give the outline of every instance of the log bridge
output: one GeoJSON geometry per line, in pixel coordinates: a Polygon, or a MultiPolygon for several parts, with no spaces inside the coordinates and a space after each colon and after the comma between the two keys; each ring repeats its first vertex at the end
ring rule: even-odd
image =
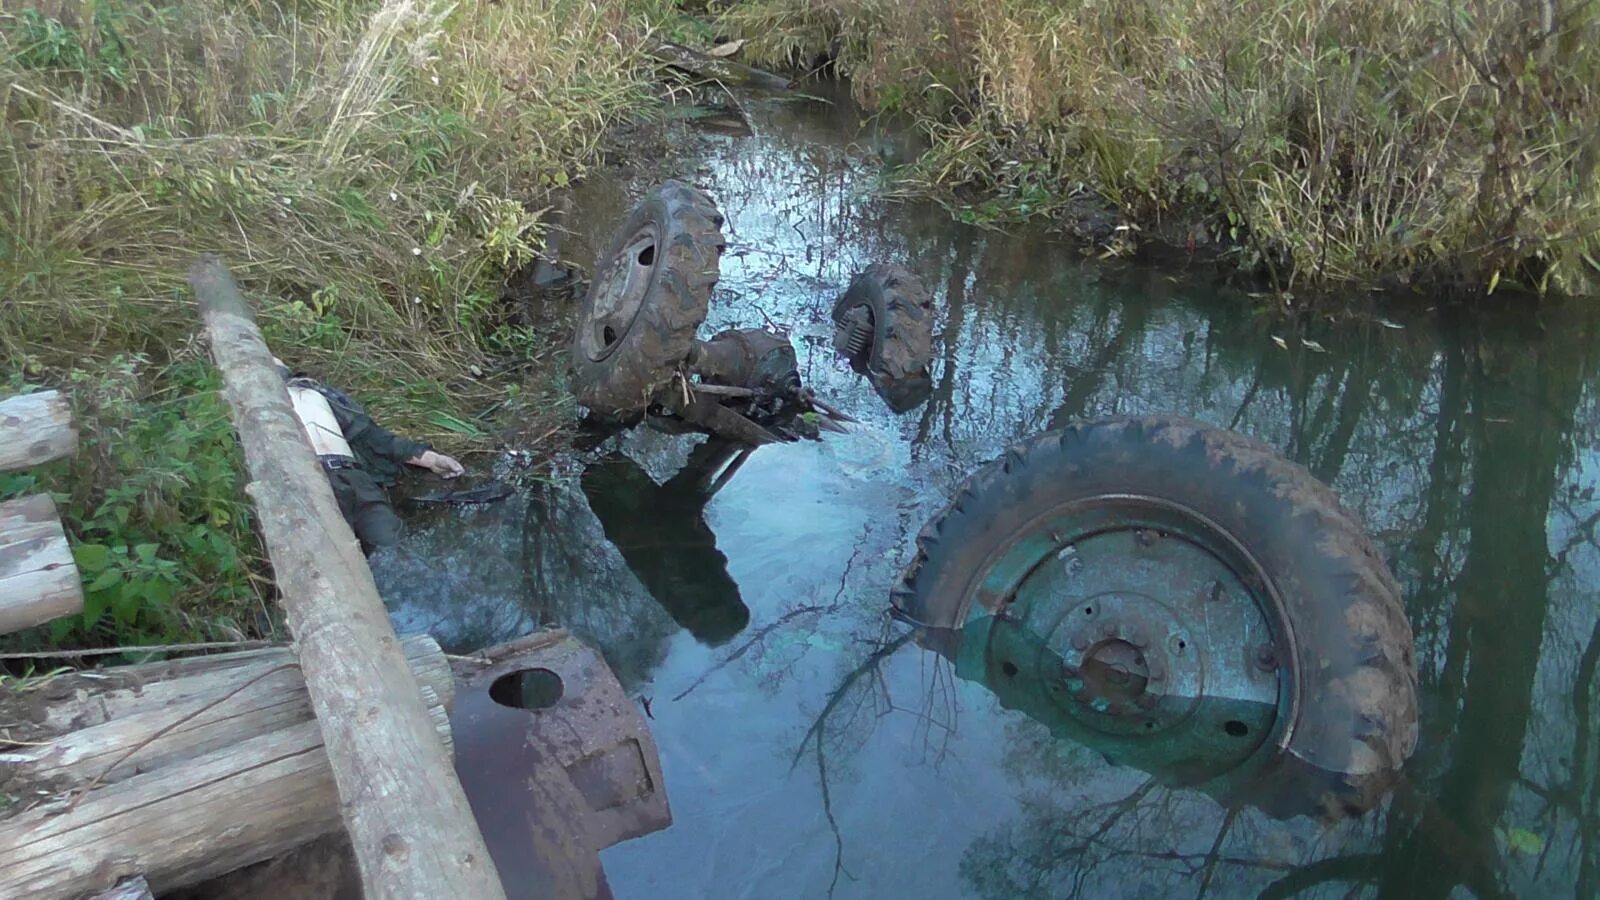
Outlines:
{"type": "MultiPolygon", "coordinates": [[[[284,896],[451,898],[610,897],[597,851],[671,823],[658,756],[642,717],[599,655],[560,630],[543,632],[467,657],[447,657],[429,636],[396,637],[365,561],[293,412],[249,309],[221,262],[203,257],[190,273],[253,481],[249,485],[293,641],[287,645],[22,679],[0,678],[0,897],[63,898],[191,897],[276,900],[284,896]]],[[[81,612],[83,596],[64,530],[48,497],[34,496],[0,505],[0,635],[81,612]]],[[[77,446],[67,402],[51,391],[0,402],[0,469],[41,464],[71,454],[77,446]]]]}

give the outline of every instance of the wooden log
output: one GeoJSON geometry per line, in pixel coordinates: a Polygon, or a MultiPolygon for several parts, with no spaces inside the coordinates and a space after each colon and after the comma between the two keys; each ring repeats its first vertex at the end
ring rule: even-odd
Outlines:
{"type": "MultiPolygon", "coordinates": [[[[0,771],[10,771],[0,790],[25,809],[0,822],[0,897],[67,898],[111,887],[118,879],[140,873],[161,893],[259,862],[342,828],[332,771],[292,653],[279,647],[268,653],[249,653],[240,665],[136,667],[165,680],[141,683],[138,674],[111,670],[105,690],[96,690],[92,672],[49,680],[38,686],[11,692],[0,708],[0,722],[72,724],[74,709],[92,723],[50,740],[27,742],[0,753],[0,771]],[[29,716],[29,705],[60,714],[29,716]],[[145,702],[129,708],[128,699],[141,693],[145,702]],[[107,708],[114,716],[98,722],[107,708]]],[[[445,699],[454,697],[448,662],[429,637],[405,641],[434,720],[445,726],[434,740],[448,741],[445,699]]]]}
{"type": "Polygon", "coordinates": [[[11,633],[62,617],[82,613],[84,600],[81,579],[53,501],[46,495],[33,495],[0,504],[0,634],[11,633]]]}
{"type": "Polygon", "coordinates": [[[154,900],[148,881],[141,876],[137,876],[120,882],[114,887],[109,890],[95,894],[88,900],[154,900]]]}
{"type": "Polygon", "coordinates": [[[76,452],[78,434],[72,423],[70,406],[64,396],[53,390],[10,397],[0,402],[0,471],[31,467],[71,455],[76,452]]]}
{"type": "Polygon", "coordinates": [[[333,772],[345,824],[369,896],[501,898],[505,895],[460,785],[405,663],[366,561],[291,408],[282,381],[241,294],[220,260],[203,256],[190,273],[253,481],[249,485],[309,694],[333,772]]]}
{"type": "Polygon", "coordinates": [[[166,895],[163,900],[284,900],[288,898],[317,898],[321,900],[360,900],[362,894],[359,874],[347,837],[340,831],[296,848],[288,853],[166,895]]]}
{"type": "MultiPolygon", "coordinates": [[[[94,784],[106,785],[314,718],[296,658],[287,646],[269,650],[217,655],[59,676],[0,696],[0,788],[17,804],[94,784]]],[[[454,704],[454,681],[450,664],[435,640],[426,634],[406,637],[402,642],[408,664],[429,707],[445,720],[434,724],[447,747],[452,744],[447,717],[454,704]]]]}
{"type": "Polygon", "coordinates": [[[646,52],[655,59],[672,67],[696,76],[728,85],[739,85],[775,91],[787,90],[790,86],[789,80],[779,75],[729,60],[715,57],[674,42],[656,40],[647,45],[646,52]]]}

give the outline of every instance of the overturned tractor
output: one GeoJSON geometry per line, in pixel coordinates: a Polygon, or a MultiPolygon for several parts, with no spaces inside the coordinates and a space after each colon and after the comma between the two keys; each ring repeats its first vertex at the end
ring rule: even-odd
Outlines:
{"type": "MultiPolygon", "coordinates": [[[[919,628],[920,643],[953,661],[957,676],[984,684],[1002,701],[1114,760],[1151,772],[1167,785],[1203,790],[1230,806],[1250,802],[1277,816],[1351,817],[1372,808],[1392,786],[1416,743],[1416,675],[1411,634],[1395,581],[1357,521],[1311,473],[1250,438],[1185,419],[1147,416],[1084,422],[1025,441],[973,477],[918,537],[915,558],[892,597],[895,615],[919,628]]],[[[760,330],[732,330],[697,341],[718,274],[722,218],[704,194],[671,181],[646,197],[613,239],[583,308],[574,345],[576,394],[593,412],[628,423],[646,418],[668,430],[698,430],[726,439],[704,447],[705,476],[720,485],[754,445],[794,436],[799,413],[815,410],[843,420],[802,385],[788,339],[760,330]]],[[[899,265],[875,264],[860,273],[833,306],[834,346],[897,412],[928,397],[935,309],[921,280],[899,265]]]]}

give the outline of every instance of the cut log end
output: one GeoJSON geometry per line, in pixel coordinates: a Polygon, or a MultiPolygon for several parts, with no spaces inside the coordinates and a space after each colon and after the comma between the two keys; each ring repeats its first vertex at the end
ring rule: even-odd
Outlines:
{"type": "MultiPolygon", "coordinates": [[[[26,728],[0,731],[13,745],[0,744],[0,780],[14,804],[0,818],[0,896],[63,900],[110,888],[116,878],[139,873],[163,894],[278,855],[319,836],[340,832],[340,812],[334,777],[294,654],[282,646],[59,676],[0,696],[0,722],[26,722],[26,728]]],[[[444,697],[454,697],[451,670],[434,640],[422,634],[400,642],[444,747],[450,744],[444,697]]]]}
{"type": "Polygon", "coordinates": [[[66,397],[54,390],[11,397],[0,401],[0,471],[32,467],[73,455],[78,446],[78,432],[73,426],[71,409],[66,397]]]}
{"type": "Polygon", "coordinates": [[[0,504],[0,634],[11,633],[82,612],[84,601],[80,576],[53,501],[46,495],[33,495],[0,504]]]}

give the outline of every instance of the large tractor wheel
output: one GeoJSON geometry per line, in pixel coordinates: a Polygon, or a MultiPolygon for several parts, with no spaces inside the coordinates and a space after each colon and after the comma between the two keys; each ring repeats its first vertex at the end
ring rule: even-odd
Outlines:
{"type": "Polygon", "coordinates": [[[704,193],[677,181],[668,181],[645,196],[618,230],[597,263],[595,277],[581,308],[572,348],[572,390],[578,401],[600,415],[628,419],[637,418],[669,382],[693,349],[696,331],[707,315],[711,294],[719,276],[719,261],[725,245],[720,229],[724,219],[704,193]]]}
{"type": "Polygon", "coordinates": [[[995,686],[1005,705],[1021,707],[1104,750],[1108,756],[1282,817],[1305,813],[1332,819],[1366,811],[1387,791],[1416,742],[1416,679],[1411,631],[1393,578],[1354,517],[1306,470],[1253,439],[1181,418],[1147,417],[1094,420],[1025,441],[970,478],[951,505],[919,535],[917,555],[893,597],[897,615],[932,630],[963,674],[995,686]]]}

